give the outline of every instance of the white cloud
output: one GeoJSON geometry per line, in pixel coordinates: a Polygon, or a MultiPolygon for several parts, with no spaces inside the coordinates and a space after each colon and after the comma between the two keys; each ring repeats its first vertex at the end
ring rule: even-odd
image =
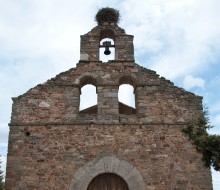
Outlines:
{"type": "Polygon", "coordinates": [[[213,102],[215,103],[210,106],[210,111],[213,112],[219,112],[220,114],[220,101],[215,101],[217,102],[213,102]]]}
{"type": "Polygon", "coordinates": [[[220,114],[218,115],[214,118],[214,123],[215,125],[219,125],[220,127],[220,114]]]}
{"type": "MultiPolygon", "coordinates": [[[[212,121],[212,123],[215,127],[209,130],[209,133],[212,134],[216,134],[220,135],[220,114],[218,115],[216,115],[212,121]]],[[[212,170],[212,175],[213,183],[213,187],[220,187],[220,172],[218,172],[213,169],[212,170]]]]}
{"type": "Polygon", "coordinates": [[[218,56],[214,50],[220,47],[220,23],[218,19],[220,15],[218,8],[220,4],[219,0],[208,1],[202,0],[179,0],[181,1],[169,0],[159,1],[149,0],[145,1],[127,0],[122,4],[126,12],[129,13],[126,17],[125,24],[130,33],[135,35],[136,54],[143,57],[146,53],[145,60],[148,59],[147,63],[149,67],[158,72],[159,74],[172,79],[202,70],[206,68],[207,64],[218,56]]]}
{"type": "Polygon", "coordinates": [[[47,59],[57,63],[58,63],[61,68],[63,64],[72,63],[72,67],[79,59],[80,35],[89,31],[94,26],[94,16],[95,6],[101,2],[100,0],[93,0],[89,1],[83,0],[80,3],[75,1],[69,0],[65,0],[62,4],[59,0],[38,1],[35,0],[30,2],[26,1],[21,2],[11,1],[4,1],[0,0],[1,4],[0,11],[1,12],[0,17],[0,41],[1,43],[0,48],[1,52],[0,56],[9,57],[11,56],[15,59],[26,59],[30,61],[41,58],[47,59]]]}
{"type": "Polygon", "coordinates": [[[6,165],[6,160],[7,160],[6,156],[2,155],[0,155],[0,159],[2,163],[1,164],[1,171],[5,172],[3,174],[5,177],[6,165]]]}
{"type": "Polygon", "coordinates": [[[8,125],[7,123],[0,123],[0,160],[3,162],[1,163],[2,171],[4,171],[5,173],[6,169],[6,158],[7,154],[8,138],[8,134],[9,130],[8,125]]]}
{"type": "Polygon", "coordinates": [[[204,88],[205,83],[205,79],[204,81],[203,79],[198,77],[194,77],[191,75],[187,75],[184,79],[183,83],[183,87],[188,90],[192,88],[197,87],[204,88]]]}
{"type": "Polygon", "coordinates": [[[216,190],[220,187],[220,172],[215,171],[212,167],[212,171],[211,169],[212,173],[212,175],[213,187],[214,187],[213,190],[217,189],[216,190]]]}
{"type": "Polygon", "coordinates": [[[0,147],[7,147],[8,137],[9,128],[7,123],[0,123],[0,147]]]}
{"type": "Polygon", "coordinates": [[[209,133],[212,134],[216,134],[220,135],[220,114],[217,115],[211,118],[213,119],[209,120],[211,121],[211,125],[215,126],[209,130],[209,133]]]}

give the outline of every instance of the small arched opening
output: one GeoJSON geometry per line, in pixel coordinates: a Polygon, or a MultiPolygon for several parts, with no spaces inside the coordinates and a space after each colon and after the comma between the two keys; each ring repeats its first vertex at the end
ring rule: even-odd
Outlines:
{"type": "Polygon", "coordinates": [[[120,87],[119,85],[118,99],[119,97],[119,114],[135,114],[136,112],[136,102],[135,85],[135,81],[132,77],[128,76],[124,76],[120,78],[119,83],[120,87]]]}
{"type": "Polygon", "coordinates": [[[94,111],[98,109],[93,107],[96,105],[97,105],[97,100],[96,87],[93,85],[87,84],[89,85],[86,85],[81,88],[80,103],[80,109],[79,109],[81,113],[92,113],[96,112],[97,114],[97,111],[94,111]]]}
{"type": "Polygon", "coordinates": [[[96,80],[94,78],[87,76],[85,77],[83,77],[80,81],[80,93],[81,91],[80,98],[80,102],[79,109],[80,113],[84,113],[95,114],[97,113],[97,101],[96,84],[96,80]]]}
{"type": "Polygon", "coordinates": [[[109,29],[104,29],[106,30],[102,30],[100,34],[100,41],[99,56],[99,60],[103,62],[108,62],[110,60],[115,60],[115,35],[113,31],[109,29]]]}
{"type": "Polygon", "coordinates": [[[88,190],[129,190],[128,187],[127,183],[119,176],[115,174],[111,173],[104,173],[99,175],[94,178],[93,179],[90,183],[87,189],[88,190]]]}

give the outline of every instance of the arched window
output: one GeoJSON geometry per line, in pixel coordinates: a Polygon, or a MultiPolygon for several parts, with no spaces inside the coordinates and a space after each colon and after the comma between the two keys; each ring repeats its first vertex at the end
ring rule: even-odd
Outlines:
{"type": "Polygon", "coordinates": [[[134,110],[136,109],[135,102],[135,97],[134,90],[133,86],[132,86],[128,84],[122,84],[124,85],[120,85],[119,88],[118,99],[119,97],[119,113],[122,114],[133,114],[137,111],[134,110]]]}
{"type": "Polygon", "coordinates": [[[96,87],[93,85],[89,84],[87,85],[86,85],[81,88],[80,103],[80,109],[79,109],[81,113],[92,113],[90,114],[95,113],[93,114],[97,113],[97,100],[96,87]]]}
{"type": "Polygon", "coordinates": [[[120,84],[119,89],[118,95],[119,101],[119,113],[122,114],[135,114],[136,112],[136,101],[135,88],[134,90],[135,84],[135,80],[130,76],[124,76],[120,78],[119,83],[120,84]]]}
{"type": "Polygon", "coordinates": [[[98,190],[96,189],[103,190],[114,190],[112,189],[119,190],[128,190],[128,186],[126,182],[119,176],[115,174],[109,173],[105,173],[97,176],[91,181],[87,189],[88,190],[98,190]]]}

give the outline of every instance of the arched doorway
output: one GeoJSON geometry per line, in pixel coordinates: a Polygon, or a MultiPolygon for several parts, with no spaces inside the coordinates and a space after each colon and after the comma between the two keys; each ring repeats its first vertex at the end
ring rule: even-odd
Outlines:
{"type": "Polygon", "coordinates": [[[128,187],[127,183],[119,176],[111,173],[105,173],[97,176],[91,181],[87,189],[88,190],[129,190],[128,187]]]}

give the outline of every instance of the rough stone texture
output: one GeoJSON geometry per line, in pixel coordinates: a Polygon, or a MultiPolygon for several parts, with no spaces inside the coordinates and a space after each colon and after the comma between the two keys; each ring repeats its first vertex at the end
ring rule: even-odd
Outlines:
{"type": "Polygon", "coordinates": [[[80,53],[81,57],[81,60],[84,60],[99,61],[99,48],[101,44],[100,43],[101,40],[107,38],[114,40],[115,52],[115,59],[118,60],[126,60],[134,61],[134,55],[133,36],[131,35],[127,35],[124,30],[118,26],[114,23],[107,23],[107,22],[94,28],[89,32],[86,34],[81,36],[81,49],[80,53]]]}
{"type": "Polygon", "coordinates": [[[103,173],[114,173],[122,177],[127,183],[130,190],[171,190],[175,189],[188,190],[211,190],[212,186],[210,169],[205,167],[201,155],[182,132],[183,128],[187,126],[188,121],[197,113],[202,112],[202,98],[175,86],[169,81],[150,70],[142,67],[134,62],[133,37],[125,34],[124,30],[113,24],[104,24],[96,27],[81,38],[81,59],[76,67],[58,75],[44,84],[34,87],[23,95],[13,99],[12,115],[10,126],[6,180],[6,190],[36,190],[59,189],[82,190],[87,189],[89,182],[97,175],[103,173]],[[81,88],[87,84],[93,84],[97,90],[98,104],[86,110],[79,111],[81,88]],[[115,40],[116,60],[103,63],[98,59],[99,40],[109,37],[115,40]],[[121,84],[129,84],[134,87],[135,101],[135,109],[118,102],[118,89],[121,84]]]}
{"type": "Polygon", "coordinates": [[[211,177],[209,168],[205,168],[203,165],[202,157],[191,144],[186,136],[180,130],[185,126],[175,125],[95,125],[67,125],[29,126],[11,126],[8,158],[7,179],[7,189],[68,189],[72,185],[81,185],[85,183],[73,183],[73,180],[82,180],[81,176],[86,176],[85,180],[93,178],[91,170],[96,174],[105,172],[105,169],[121,176],[127,176],[124,180],[139,180],[135,178],[143,178],[147,189],[156,189],[160,190],[175,189],[194,189],[203,190],[211,189],[211,177]],[[106,156],[115,156],[120,160],[131,164],[126,167],[124,163],[123,168],[113,160],[114,165],[106,165],[102,158],[106,156]],[[132,168],[134,167],[140,172],[141,176],[133,176],[132,168]],[[26,131],[30,132],[30,136],[26,136],[26,131]]]}
{"type": "Polygon", "coordinates": [[[176,87],[169,81],[160,77],[153,71],[141,67],[133,62],[124,62],[112,61],[107,63],[95,62],[90,62],[84,65],[79,65],[75,68],[63,73],[48,81],[43,85],[39,85],[34,88],[29,90],[26,94],[13,99],[13,109],[11,125],[36,124],[56,123],[58,124],[94,122],[103,123],[109,122],[120,123],[123,119],[123,123],[174,123],[183,123],[187,121],[197,112],[202,112],[202,98],[184,90],[176,87]],[[91,115],[87,115],[79,114],[80,90],[85,84],[92,84],[96,86],[98,98],[97,114],[91,115]],[[119,114],[118,89],[121,84],[130,84],[135,88],[136,108],[136,114],[127,115],[125,114],[119,114]]]}

